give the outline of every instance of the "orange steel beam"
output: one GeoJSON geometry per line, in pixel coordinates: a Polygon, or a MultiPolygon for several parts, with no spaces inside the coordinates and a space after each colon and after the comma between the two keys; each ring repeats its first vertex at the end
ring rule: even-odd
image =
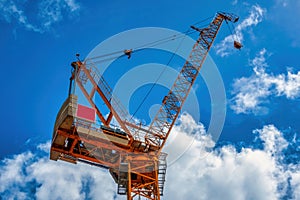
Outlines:
{"type": "MultiPolygon", "coordinates": [[[[112,97],[111,95],[113,94],[105,94],[110,93],[111,89],[105,84],[105,86],[107,90],[107,92],[103,91],[99,86],[99,84],[103,84],[104,86],[104,83],[99,83],[101,81],[104,81],[102,76],[101,79],[100,76],[102,75],[98,74],[95,70],[94,72],[92,68],[87,69],[86,65],[78,60],[77,64],[79,69],[78,74],[79,72],[79,77],[78,75],[76,81],[77,82],[81,90],[84,94],[87,100],[88,100],[92,107],[96,109],[96,112],[98,116],[104,125],[109,126],[113,116],[115,118],[123,130],[128,134],[132,141],[132,134],[131,132],[124,123],[125,122],[123,121],[127,119],[122,119],[119,114],[111,104],[112,97]],[[96,105],[93,100],[93,97],[95,93],[94,90],[98,93],[104,102],[107,107],[110,111],[110,113],[107,119],[106,119],[102,116],[104,116],[96,105]],[[80,80],[80,75],[82,76],[84,74],[85,75],[91,83],[93,87],[92,93],[91,91],[92,96],[87,92],[81,79],[80,80]],[[99,76],[99,81],[98,84],[95,80],[91,73],[93,73],[97,75],[94,76],[99,76]],[[107,96],[105,95],[110,95],[110,99],[109,100],[107,96]],[[80,73],[83,73],[83,74],[81,75],[80,73]]],[[[125,114],[122,115],[128,115],[127,112],[122,110],[125,114]]]]}
{"type": "MultiPolygon", "coordinates": [[[[58,134],[63,136],[67,138],[70,138],[76,140],[80,140],[86,142],[95,146],[99,146],[104,147],[110,149],[117,149],[116,145],[111,142],[109,142],[99,138],[95,139],[89,139],[88,136],[89,138],[88,134],[85,138],[84,134],[80,134],[80,136],[77,134],[69,134],[69,133],[62,130],[58,130],[57,132],[58,134]]],[[[122,148],[119,148],[119,152],[121,150],[127,149],[125,148],[129,149],[129,147],[123,145],[122,148]]],[[[122,144],[117,144],[120,145],[122,144]]]]}
{"type": "Polygon", "coordinates": [[[107,121],[102,114],[96,105],[93,101],[92,98],[94,98],[90,96],[85,89],[83,85],[80,81],[76,82],[78,83],[78,85],[86,98],[89,102],[92,107],[95,108],[97,116],[98,116],[101,121],[104,125],[108,126],[110,124],[107,124],[107,121]]]}
{"type": "MultiPolygon", "coordinates": [[[[111,167],[114,168],[118,167],[119,163],[119,161],[112,161],[112,155],[108,155],[107,157],[103,156],[102,158],[98,158],[98,159],[87,155],[83,155],[79,153],[74,152],[74,148],[78,143],[78,141],[82,141],[86,145],[91,145],[100,150],[103,151],[103,149],[110,151],[114,150],[115,151],[114,155],[118,157],[125,154],[126,153],[126,149],[130,148],[126,146],[122,147],[124,148],[118,147],[114,144],[101,139],[95,140],[93,138],[83,137],[85,135],[81,134],[81,136],[80,136],[76,134],[70,134],[70,133],[63,130],[59,130],[58,129],[57,134],[69,139],[69,138],[73,140],[72,143],[71,147],[67,150],[62,147],[56,147],[55,145],[51,147],[51,151],[52,150],[69,155],[70,155],[76,158],[80,158],[85,160],[90,161],[104,165],[107,167],[111,167]]],[[[91,153],[91,149],[86,150],[90,153],[91,153]]]]}
{"type": "Polygon", "coordinates": [[[195,81],[212,45],[221,25],[224,20],[229,21],[236,22],[239,18],[231,14],[221,13],[217,13],[213,20],[207,28],[200,29],[193,27],[192,28],[200,32],[200,35],[196,43],[195,43],[189,56],[169,92],[167,96],[163,100],[163,102],[153,121],[151,123],[148,131],[145,137],[146,143],[154,145],[159,146],[161,151],[167,139],[185,101],[195,81]]]}
{"type": "Polygon", "coordinates": [[[160,200],[160,192],[158,180],[158,159],[156,156],[152,157],[140,156],[137,157],[133,155],[134,156],[128,156],[127,155],[126,160],[128,163],[128,176],[127,195],[127,199],[129,200],[133,200],[135,197],[142,196],[148,199],[159,200],[160,200]],[[136,181],[131,178],[134,173],[137,177],[139,177],[136,181]],[[150,166],[151,170],[146,171],[150,166]],[[140,179],[144,181],[142,181],[138,180],[140,179]]]}
{"type": "Polygon", "coordinates": [[[91,161],[91,162],[99,164],[107,167],[108,166],[112,167],[114,168],[118,166],[118,164],[116,164],[114,165],[108,162],[105,162],[105,161],[90,157],[86,156],[76,153],[72,153],[68,151],[64,150],[60,148],[55,147],[51,147],[51,150],[67,155],[71,155],[73,157],[77,159],[79,158],[83,160],[91,161]]]}

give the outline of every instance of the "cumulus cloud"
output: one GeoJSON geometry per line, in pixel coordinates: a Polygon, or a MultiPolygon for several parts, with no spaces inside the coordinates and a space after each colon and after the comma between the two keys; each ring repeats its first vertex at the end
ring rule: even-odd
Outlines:
{"type": "Polygon", "coordinates": [[[36,3],[32,3],[31,6],[37,8],[37,12],[31,19],[28,15],[33,13],[28,13],[25,8],[26,1],[1,0],[0,1],[0,18],[4,19],[8,23],[19,26],[24,27],[29,30],[42,33],[51,29],[52,25],[56,23],[63,20],[64,17],[72,16],[72,14],[77,12],[80,8],[79,4],[74,0],[43,0],[36,3]]]}
{"type": "Polygon", "coordinates": [[[4,159],[0,171],[0,183],[1,181],[0,192],[1,196],[5,199],[84,199],[113,199],[115,195],[115,186],[112,179],[109,175],[107,171],[94,167],[82,164],[73,165],[68,163],[51,161],[47,156],[39,157],[39,155],[26,152],[15,156],[9,159],[4,159]]]}
{"type": "MultiPolygon", "coordinates": [[[[191,116],[185,114],[181,118],[171,135],[193,141],[182,156],[168,166],[164,197],[161,199],[221,199],[246,200],[254,199],[258,200],[283,199],[288,194],[295,199],[299,199],[300,177],[300,163],[288,164],[283,163],[281,158],[285,155],[283,151],[289,148],[289,142],[300,142],[297,138],[289,141],[284,138],[283,133],[273,125],[267,125],[252,132],[257,136],[256,141],[260,139],[263,148],[245,147],[238,151],[234,145],[227,145],[215,148],[210,148],[215,144],[206,132],[202,124],[194,122],[191,116]]],[[[126,197],[116,195],[116,186],[106,170],[83,164],[75,165],[63,162],[50,161],[44,150],[48,152],[50,143],[40,144],[35,152],[25,152],[2,160],[0,167],[0,195],[5,199],[116,199],[126,199],[126,197]]],[[[179,140],[177,145],[171,142],[169,149],[180,147],[185,141],[179,140]]]]}
{"type": "Polygon", "coordinates": [[[204,125],[201,123],[196,123],[192,116],[186,113],[183,113],[178,120],[179,125],[174,127],[171,134],[168,138],[166,145],[164,148],[164,152],[168,153],[168,165],[172,165],[172,164],[177,162],[178,159],[185,159],[181,157],[192,147],[195,146],[201,150],[201,155],[196,156],[206,157],[208,150],[212,149],[215,145],[215,142],[212,140],[211,136],[206,133],[204,125]]]}
{"type": "Polygon", "coordinates": [[[237,26],[234,30],[235,35],[230,35],[228,36],[218,44],[216,46],[216,53],[221,56],[223,57],[228,55],[232,53],[232,48],[234,40],[236,40],[242,43],[244,39],[244,31],[248,30],[250,27],[255,26],[261,22],[262,22],[264,14],[265,14],[266,10],[258,5],[255,5],[251,7],[249,16],[246,18],[240,23],[237,26]]]}
{"type": "Polygon", "coordinates": [[[264,126],[263,129],[258,129],[253,132],[259,134],[259,138],[264,142],[264,150],[271,155],[280,153],[288,146],[288,142],[284,139],[282,133],[273,125],[267,125],[269,126],[264,126]]]}
{"type": "Polygon", "coordinates": [[[235,199],[258,199],[256,200],[280,199],[284,198],[290,191],[288,191],[288,180],[292,177],[292,196],[298,196],[299,178],[298,176],[299,170],[294,170],[295,166],[289,166],[288,168],[281,163],[282,151],[288,147],[288,143],[281,132],[273,125],[268,125],[260,129],[252,131],[261,142],[262,140],[263,149],[249,148],[243,148],[238,152],[233,145],[228,145],[217,148],[212,151],[207,152],[205,157],[201,156],[204,150],[200,146],[201,141],[195,140],[193,144],[178,161],[169,167],[167,174],[166,199],[235,199]],[[180,189],[180,193],[176,192],[180,189]],[[182,187],[187,185],[189,187],[182,187]]]}
{"type": "Polygon", "coordinates": [[[300,169],[298,169],[298,171],[291,174],[291,185],[293,189],[294,187],[294,199],[298,199],[296,200],[300,199],[300,169]]]}
{"type": "Polygon", "coordinates": [[[286,74],[280,74],[276,75],[267,72],[268,65],[266,62],[266,58],[269,54],[267,53],[266,49],[262,49],[254,59],[250,63],[253,67],[253,74],[249,77],[243,77],[235,80],[233,84],[233,88],[232,93],[233,97],[230,102],[232,102],[231,107],[236,113],[247,113],[262,114],[267,113],[267,108],[261,105],[267,102],[268,97],[272,96],[284,96],[288,99],[294,99],[300,96],[300,71],[293,73],[292,68],[288,68],[286,74]]]}

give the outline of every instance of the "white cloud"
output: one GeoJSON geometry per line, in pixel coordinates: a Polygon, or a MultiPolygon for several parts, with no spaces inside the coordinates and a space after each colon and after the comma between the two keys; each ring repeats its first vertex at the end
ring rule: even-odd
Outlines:
{"type": "Polygon", "coordinates": [[[250,65],[254,67],[264,68],[268,66],[266,62],[266,57],[265,59],[266,55],[268,58],[269,54],[268,56],[267,51],[266,49],[262,49],[252,61],[251,61],[250,65]]]}
{"type": "Polygon", "coordinates": [[[233,89],[232,93],[233,95],[231,107],[236,113],[244,113],[265,114],[267,111],[267,109],[261,105],[267,102],[267,98],[272,95],[275,96],[285,96],[289,99],[294,99],[300,96],[300,71],[293,73],[291,68],[287,68],[287,74],[283,74],[275,75],[267,73],[266,69],[268,66],[266,62],[267,51],[263,48],[254,59],[250,63],[253,67],[253,74],[249,77],[243,77],[235,80],[233,84],[233,89]]]}
{"type": "Polygon", "coordinates": [[[110,176],[109,177],[108,171],[82,164],[77,164],[75,167],[73,164],[58,162],[49,161],[49,158],[43,158],[27,167],[27,172],[29,175],[28,177],[37,181],[37,183],[41,184],[41,187],[37,188],[35,196],[36,195],[37,199],[85,199],[89,198],[98,199],[113,199],[114,193],[115,193],[114,186],[115,186],[110,176]],[[91,192],[89,194],[85,190],[85,185],[89,185],[91,192]],[[90,187],[92,185],[94,187],[90,187]]]}
{"type": "Polygon", "coordinates": [[[300,91],[300,71],[296,72],[298,73],[293,73],[290,71],[288,71],[286,76],[282,75],[277,76],[277,77],[278,78],[273,80],[275,85],[276,85],[277,93],[279,95],[285,95],[287,98],[294,99],[298,97],[299,97],[300,91]]]}
{"type": "Polygon", "coordinates": [[[42,150],[40,151],[48,152],[51,146],[51,141],[47,141],[49,142],[39,144],[37,147],[37,149],[42,150]]]}
{"type": "Polygon", "coordinates": [[[239,152],[232,146],[225,146],[210,152],[206,152],[206,157],[201,156],[203,153],[203,149],[199,143],[202,143],[196,140],[189,150],[176,162],[168,168],[167,177],[166,194],[165,199],[231,199],[237,200],[252,199],[262,200],[275,199],[280,199],[286,192],[288,175],[277,162],[277,157],[283,149],[287,147],[287,142],[283,137],[281,132],[272,125],[270,125],[254,131],[264,143],[264,150],[244,148],[239,152]],[[284,185],[282,190],[278,190],[279,185],[284,185]],[[180,193],[176,192],[180,189],[180,193]],[[277,152],[276,157],[274,152],[277,152]]]}
{"type": "Polygon", "coordinates": [[[271,155],[277,154],[283,152],[281,151],[288,147],[288,143],[284,138],[281,132],[273,125],[267,125],[269,126],[264,126],[263,129],[258,129],[253,132],[259,134],[259,138],[264,142],[264,150],[271,155]]]}
{"type": "MultiPolygon", "coordinates": [[[[228,145],[209,150],[203,146],[211,147],[214,143],[205,132],[203,125],[195,122],[189,115],[185,114],[175,128],[176,137],[183,135],[193,141],[188,150],[184,149],[184,155],[168,166],[164,197],[161,199],[222,199],[243,200],[254,199],[258,200],[281,199],[289,192],[295,199],[299,199],[300,177],[300,165],[294,164],[285,165],[280,162],[283,155],[282,151],[287,148],[287,142],[280,131],[273,125],[268,125],[254,131],[257,137],[263,141],[263,149],[243,148],[238,152],[234,146],[228,145]],[[289,180],[291,189],[287,189],[289,180]]],[[[50,161],[48,156],[40,156],[37,152],[31,153],[26,152],[3,160],[0,166],[0,195],[5,199],[26,199],[30,198],[45,199],[125,199],[124,195],[116,197],[116,185],[106,170],[83,164],[74,165],[69,163],[50,161]]],[[[49,143],[39,145],[39,149],[45,150],[49,143]]],[[[183,141],[179,140],[179,147],[183,141]]]]}
{"type": "Polygon", "coordinates": [[[223,57],[228,55],[232,53],[233,49],[233,44],[234,40],[238,40],[237,41],[242,43],[244,39],[244,34],[243,32],[253,26],[255,26],[261,22],[262,22],[264,14],[265,14],[266,10],[258,5],[255,5],[251,7],[251,8],[249,16],[240,23],[237,26],[234,31],[234,35],[230,35],[228,36],[218,44],[216,46],[216,53],[221,56],[223,57]]]}
{"type": "Polygon", "coordinates": [[[294,187],[294,199],[299,200],[300,198],[300,169],[297,169],[299,170],[291,174],[291,185],[293,189],[294,187]]]}
{"type": "Polygon", "coordinates": [[[43,0],[36,4],[32,3],[31,6],[33,7],[37,6],[37,12],[31,20],[28,20],[29,16],[24,7],[26,1],[21,2],[17,2],[12,0],[0,0],[0,19],[3,18],[7,23],[16,24],[24,27],[29,30],[36,32],[40,32],[41,33],[47,31],[56,23],[62,20],[67,16],[72,16],[72,14],[77,12],[80,8],[79,4],[74,0],[43,0]],[[37,21],[37,23],[33,23],[33,21],[37,21]]]}
{"type": "Polygon", "coordinates": [[[115,192],[115,185],[107,170],[100,169],[95,167],[79,163],[80,164],[75,165],[59,161],[57,162],[49,160],[48,156],[40,157],[36,154],[26,152],[18,155],[10,159],[4,159],[3,164],[0,169],[0,195],[5,199],[75,199],[85,199],[89,198],[96,199],[113,199],[115,192]]]}
{"type": "Polygon", "coordinates": [[[52,25],[53,24],[58,22],[61,21],[64,16],[64,12],[68,13],[69,14],[76,11],[80,8],[78,4],[73,0],[45,0],[40,2],[39,7],[40,11],[38,15],[41,20],[41,25],[42,25],[44,29],[48,30],[52,25]]]}
{"type": "Polygon", "coordinates": [[[15,184],[24,185],[23,180],[24,178],[22,174],[22,166],[27,163],[32,159],[33,155],[34,154],[30,153],[26,152],[27,153],[20,154],[15,156],[11,159],[6,159],[3,161],[4,165],[0,170],[0,191],[1,193],[5,191],[8,188],[14,187],[15,184]]]}
{"type": "Polygon", "coordinates": [[[9,23],[13,23],[13,21],[15,21],[26,28],[27,29],[32,30],[36,32],[40,32],[40,29],[33,25],[29,23],[27,18],[24,12],[14,1],[10,0],[1,0],[0,3],[0,11],[3,18],[9,23]]]}
{"type": "Polygon", "coordinates": [[[185,154],[186,150],[187,151],[191,148],[197,146],[197,148],[201,149],[201,153],[201,157],[205,157],[207,155],[207,151],[215,146],[215,142],[211,138],[206,132],[203,124],[195,122],[191,115],[185,113],[180,116],[178,120],[179,126],[174,126],[172,132],[168,138],[166,145],[163,151],[168,154],[167,160],[168,158],[168,165],[172,165],[174,163],[179,159],[185,159],[181,157],[185,154]]]}

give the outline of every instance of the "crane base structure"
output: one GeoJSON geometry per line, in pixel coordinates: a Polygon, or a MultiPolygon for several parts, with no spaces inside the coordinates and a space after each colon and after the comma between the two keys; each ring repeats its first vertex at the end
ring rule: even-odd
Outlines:
{"type": "Polygon", "coordinates": [[[160,199],[152,194],[163,195],[163,191],[167,166],[166,161],[167,154],[163,153],[158,155],[154,153],[146,153],[129,152],[128,148],[129,140],[126,134],[118,129],[114,129],[101,126],[96,126],[95,124],[79,115],[78,109],[80,109],[77,103],[77,96],[71,94],[64,103],[59,112],[56,120],[50,154],[50,160],[61,160],[75,164],[80,162],[108,169],[114,180],[118,184],[117,193],[121,195],[133,195],[127,199],[131,199],[136,196],[142,196],[151,199],[160,199]]]}
{"type": "MultiPolygon", "coordinates": [[[[76,61],[71,64],[73,71],[70,80],[70,84],[69,95],[58,112],[55,123],[52,138],[50,153],[50,159],[55,161],[61,160],[75,164],[81,162],[103,168],[107,168],[117,185],[117,193],[120,195],[126,195],[128,200],[138,199],[143,198],[153,200],[159,200],[164,193],[164,186],[166,178],[167,160],[166,162],[167,155],[162,150],[173,126],[203,64],[223,21],[229,21],[234,22],[238,21],[238,17],[232,14],[218,12],[207,28],[200,29],[195,27],[191,27],[200,33],[199,37],[193,47],[189,57],[185,63],[169,92],[163,99],[161,107],[153,120],[149,126],[143,126],[133,121],[131,116],[118,99],[113,96],[112,90],[93,64],[86,62],[76,61]],[[70,89],[74,80],[73,88],[76,83],[89,104],[89,106],[79,104],[77,95],[70,89]],[[106,106],[105,112],[98,107],[94,100],[96,94],[102,99],[101,106],[106,106]],[[117,128],[111,124],[113,117],[118,124],[117,128]],[[96,118],[102,122],[96,124],[96,118]]],[[[236,48],[240,49],[242,45],[239,43],[235,43],[236,48]]],[[[135,51],[131,50],[130,55],[135,51]]]]}

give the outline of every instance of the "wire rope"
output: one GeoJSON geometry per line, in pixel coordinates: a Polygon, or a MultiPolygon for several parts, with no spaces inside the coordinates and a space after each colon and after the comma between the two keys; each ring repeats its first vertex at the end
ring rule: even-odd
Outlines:
{"type": "MultiPolygon", "coordinates": [[[[165,66],[157,78],[154,83],[144,97],[133,114],[130,120],[134,119],[133,118],[142,106],[152,91],[154,87],[155,87],[165,71],[167,67],[171,62],[174,58],[177,52],[181,46],[186,36],[194,33],[198,31],[195,30],[189,29],[187,31],[170,36],[138,46],[134,48],[132,48],[132,53],[144,50],[145,49],[153,47],[172,41],[177,40],[182,38],[182,39],[173,53],[165,66]]],[[[97,64],[103,62],[112,60],[126,56],[124,53],[124,50],[120,51],[117,51],[93,57],[86,59],[86,61],[88,61],[93,62],[89,64],[97,64]]],[[[211,23],[205,24],[203,24],[203,23],[212,18],[214,17],[212,16],[197,22],[192,25],[197,25],[201,30],[201,26],[202,27],[206,27],[211,23]],[[198,25],[201,24],[202,22],[202,26],[198,25]]]]}
{"type": "Polygon", "coordinates": [[[175,56],[177,52],[181,46],[186,36],[185,34],[184,36],[173,53],[172,54],[170,58],[165,66],[157,78],[154,83],[146,94],[139,105],[138,106],[134,113],[132,115],[130,120],[134,119],[133,118],[139,110],[146,100],[152,91],[153,89],[157,84],[159,80],[165,71],[167,67],[171,62],[175,56]]]}

